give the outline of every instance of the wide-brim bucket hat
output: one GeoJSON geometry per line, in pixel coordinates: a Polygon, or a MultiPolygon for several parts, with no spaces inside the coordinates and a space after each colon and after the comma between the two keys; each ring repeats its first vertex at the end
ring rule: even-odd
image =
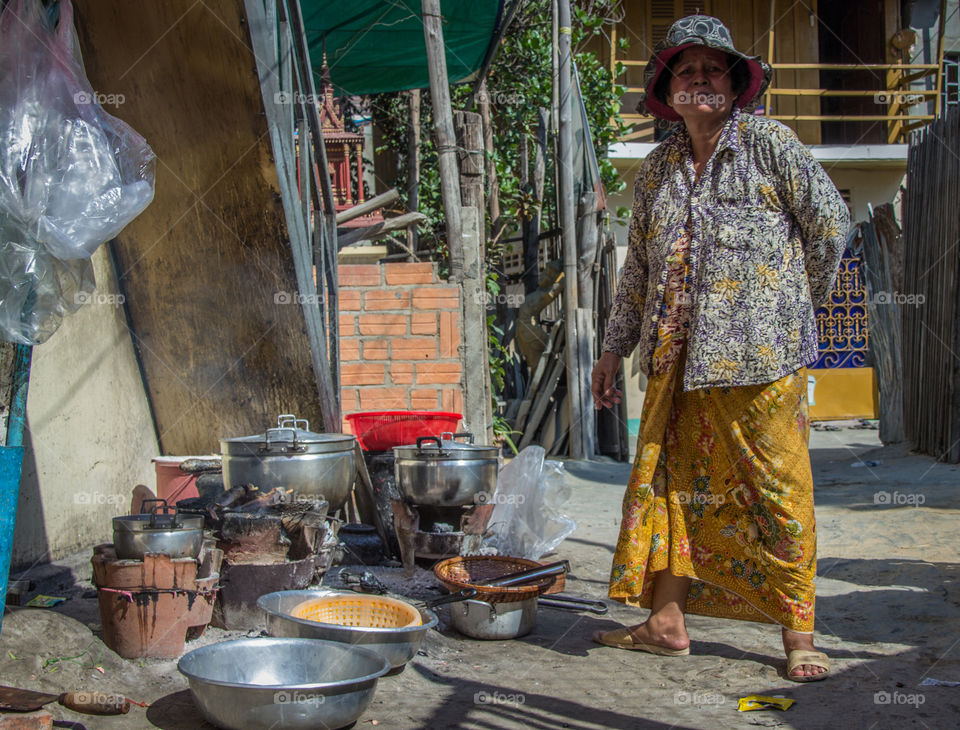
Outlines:
{"type": "Polygon", "coordinates": [[[679,114],[655,95],[654,90],[671,59],[687,48],[694,46],[704,46],[722,51],[744,62],[749,72],[749,79],[746,87],[737,98],[735,105],[741,108],[749,106],[763,94],[772,79],[772,68],[758,56],[750,56],[739,51],[734,47],[730,32],[718,18],[704,15],[692,15],[680,19],[673,23],[664,39],[658,43],[645,69],[643,81],[645,92],[641,103],[651,115],[672,122],[682,121],[679,114]]]}

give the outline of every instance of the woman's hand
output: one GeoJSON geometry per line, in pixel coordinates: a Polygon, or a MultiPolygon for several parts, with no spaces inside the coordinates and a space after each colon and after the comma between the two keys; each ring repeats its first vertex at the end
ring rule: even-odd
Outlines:
{"type": "Polygon", "coordinates": [[[596,410],[600,410],[604,407],[611,408],[621,401],[622,392],[615,388],[616,376],[622,360],[621,356],[611,352],[604,352],[594,367],[591,378],[591,390],[595,403],[596,410]]]}

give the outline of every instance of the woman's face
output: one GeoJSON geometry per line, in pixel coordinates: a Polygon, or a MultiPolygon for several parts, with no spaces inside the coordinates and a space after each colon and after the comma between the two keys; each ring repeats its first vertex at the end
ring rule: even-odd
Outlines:
{"type": "Polygon", "coordinates": [[[722,51],[701,46],[694,46],[681,52],[672,70],[667,103],[687,122],[716,118],[725,119],[731,112],[735,101],[728,64],[728,55],[722,51]]]}

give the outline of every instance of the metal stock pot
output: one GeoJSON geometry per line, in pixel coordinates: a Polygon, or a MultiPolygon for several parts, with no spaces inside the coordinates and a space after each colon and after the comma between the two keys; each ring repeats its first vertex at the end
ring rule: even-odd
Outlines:
{"type": "Polygon", "coordinates": [[[438,437],[420,437],[415,445],[394,447],[396,479],[398,491],[404,500],[414,505],[457,506],[485,503],[491,499],[497,484],[499,448],[473,444],[473,435],[468,433],[454,434],[445,433],[438,437]],[[468,438],[470,443],[457,442],[457,438],[468,438]]]}
{"type": "Polygon", "coordinates": [[[164,499],[144,500],[141,514],[113,518],[113,540],[118,559],[143,560],[146,553],[163,553],[172,558],[197,558],[202,547],[204,523],[204,517],[179,515],[176,505],[168,505],[164,499]]]}
{"type": "Polygon", "coordinates": [[[289,414],[278,415],[278,427],[269,429],[263,434],[220,440],[222,457],[224,486],[228,489],[251,483],[266,492],[276,487],[292,491],[295,499],[323,498],[329,502],[329,509],[333,511],[341,507],[346,501],[354,481],[356,466],[354,452],[355,436],[338,433],[314,433],[309,430],[309,422],[289,414]]]}

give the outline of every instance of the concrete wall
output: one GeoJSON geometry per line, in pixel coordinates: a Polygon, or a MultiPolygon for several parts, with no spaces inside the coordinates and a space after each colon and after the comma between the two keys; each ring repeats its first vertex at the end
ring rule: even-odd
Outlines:
{"type": "Polygon", "coordinates": [[[112,542],[111,517],[129,513],[130,491],[138,483],[156,486],[151,457],[158,455],[156,439],[123,310],[119,304],[116,280],[104,246],[93,256],[97,288],[89,303],[64,321],[59,329],[45,344],[34,347],[28,399],[24,462],[13,550],[13,570],[56,559],[101,542],[112,542]]]}

